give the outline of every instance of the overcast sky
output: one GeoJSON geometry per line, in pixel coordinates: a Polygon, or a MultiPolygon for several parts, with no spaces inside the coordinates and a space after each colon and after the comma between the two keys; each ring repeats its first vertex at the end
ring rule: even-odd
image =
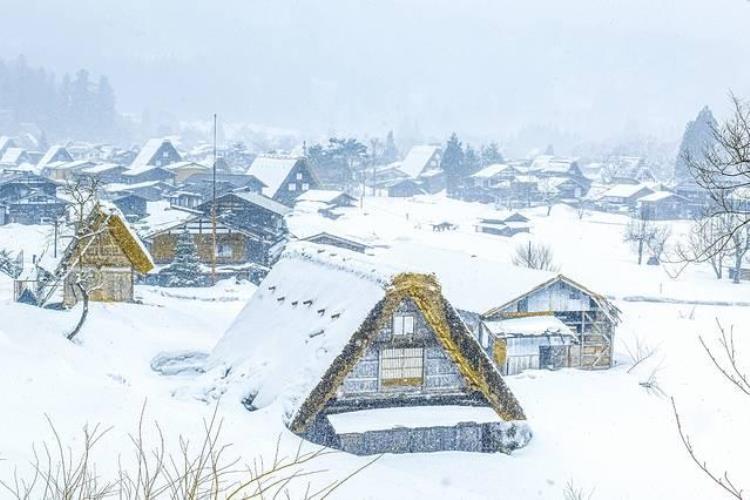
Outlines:
{"type": "Polygon", "coordinates": [[[309,0],[220,0],[3,0],[0,58],[25,54],[32,65],[44,65],[59,73],[85,67],[95,74],[107,73],[116,89],[119,111],[140,114],[145,108],[187,119],[206,118],[215,111],[225,118],[319,133],[379,133],[390,128],[437,138],[453,130],[471,136],[500,138],[537,128],[554,128],[596,140],[636,133],[671,138],[705,104],[722,111],[728,90],[750,97],[750,3],[744,0],[451,0],[309,0]]]}

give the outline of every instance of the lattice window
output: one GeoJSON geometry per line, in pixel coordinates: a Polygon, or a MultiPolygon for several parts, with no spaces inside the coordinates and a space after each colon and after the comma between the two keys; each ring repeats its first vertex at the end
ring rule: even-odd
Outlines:
{"type": "Polygon", "coordinates": [[[397,314],[399,313],[393,315],[393,335],[395,336],[412,335],[414,332],[414,326],[415,324],[413,315],[403,314],[397,314]]]}
{"type": "Polygon", "coordinates": [[[385,387],[394,386],[421,386],[423,383],[424,349],[420,347],[413,348],[385,348],[381,350],[380,357],[380,375],[381,385],[385,387]]]}

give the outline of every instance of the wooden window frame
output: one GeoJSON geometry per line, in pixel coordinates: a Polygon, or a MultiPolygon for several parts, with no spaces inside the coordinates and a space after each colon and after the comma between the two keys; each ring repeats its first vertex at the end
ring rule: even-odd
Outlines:
{"type": "Polygon", "coordinates": [[[424,369],[425,365],[425,348],[421,347],[385,347],[380,350],[379,357],[378,378],[380,386],[388,388],[399,387],[419,387],[423,386],[425,377],[424,369]]]}
{"type": "Polygon", "coordinates": [[[413,314],[405,313],[394,313],[392,319],[392,332],[394,337],[404,337],[414,335],[416,328],[416,322],[413,314]],[[407,324],[410,324],[410,331],[407,331],[407,324]]]}

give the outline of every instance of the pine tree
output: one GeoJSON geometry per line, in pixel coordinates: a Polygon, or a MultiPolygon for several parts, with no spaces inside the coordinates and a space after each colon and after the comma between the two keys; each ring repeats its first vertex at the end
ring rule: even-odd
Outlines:
{"type": "Polygon", "coordinates": [[[465,148],[464,157],[464,161],[461,178],[464,178],[471,175],[475,173],[480,169],[482,165],[480,157],[475,150],[471,145],[467,144],[465,148]]]}
{"type": "Polygon", "coordinates": [[[686,127],[675,163],[674,176],[676,182],[691,181],[692,177],[687,160],[688,156],[694,160],[700,160],[706,147],[710,146],[714,140],[713,132],[717,123],[712,113],[706,105],[694,120],[688,123],[686,127]]]}
{"type": "Polygon", "coordinates": [[[165,285],[173,287],[184,287],[199,286],[203,284],[204,280],[201,274],[201,268],[196,246],[189,232],[186,227],[178,237],[176,245],[174,262],[162,271],[167,277],[165,285]]]}
{"type": "Polygon", "coordinates": [[[497,143],[492,142],[488,144],[483,146],[481,150],[481,163],[482,167],[493,164],[504,163],[504,158],[501,152],[497,143]]]}
{"type": "Polygon", "coordinates": [[[449,196],[455,196],[459,190],[461,179],[463,175],[464,161],[464,153],[462,144],[454,131],[447,142],[441,161],[441,167],[445,173],[446,183],[446,189],[449,196]]]}
{"type": "Polygon", "coordinates": [[[395,142],[393,131],[389,131],[386,138],[384,149],[382,155],[382,159],[384,163],[388,164],[397,161],[399,158],[399,152],[395,142]]]}

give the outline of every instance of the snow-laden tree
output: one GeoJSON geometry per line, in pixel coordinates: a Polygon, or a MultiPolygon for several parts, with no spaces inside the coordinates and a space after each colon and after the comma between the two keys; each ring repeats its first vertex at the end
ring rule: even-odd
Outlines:
{"type": "Polygon", "coordinates": [[[201,273],[201,266],[196,246],[189,231],[185,228],[178,237],[175,250],[175,258],[174,262],[165,268],[162,272],[167,278],[164,285],[174,287],[188,287],[199,286],[203,284],[204,280],[201,273]]]}
{"type": "Polygon", "coordinates": [[[441,167],[445,173],[446,183],[446,188],[449,195],[457,193],[462,178],[464,174],[464,152],[462,144],[455,132],[453,132],[447,142],[441,160],[441,167]]]}
{"type": "Polygon", "coordinates": [[[501,152],[497,143],[491,141],[491,143],[484,145],[481,150],[481,163],[483,167],[488,165],[500,163],[504,163],[504,158],[501,152]]]}
{"type": "Polygon", "coordinates": [[[394,135],[393,131],[389,131],[386,137],[385,142],[384,148],[382,154],[382,161],[386,164],[394,162],[398,160],[400,155],[397,147],[395,142],[394,135]]]}
{"type": "Polygon", "coordinates": [[[674,177],[677,182],[688,181],[694,179],[691,174],[690,163],[691,159],[695,159],[703,156],[704,150],[714,144],[714,131],[717,127],[717,123],[710,109],[706,106],[699,113],[695,119],[687,124],[678,153],[675,163],[674,173],[674,177]]]}
{"type": "Polygon", "coordinates": [[[465,148],[464,157],[464,165],[462,171],[462,178],[471,175],[481,169],[482,165],[480,156],[478,155],[476,151],[471,145],[467,144],[465,148]]]}
{"type": "Polygon", "coordinates": [[[16,278],[20,274],[21,270],[16,258],[12,256],[8,250],[4,249],[0,249],[0,272],[12,278],[16,278]]]}

